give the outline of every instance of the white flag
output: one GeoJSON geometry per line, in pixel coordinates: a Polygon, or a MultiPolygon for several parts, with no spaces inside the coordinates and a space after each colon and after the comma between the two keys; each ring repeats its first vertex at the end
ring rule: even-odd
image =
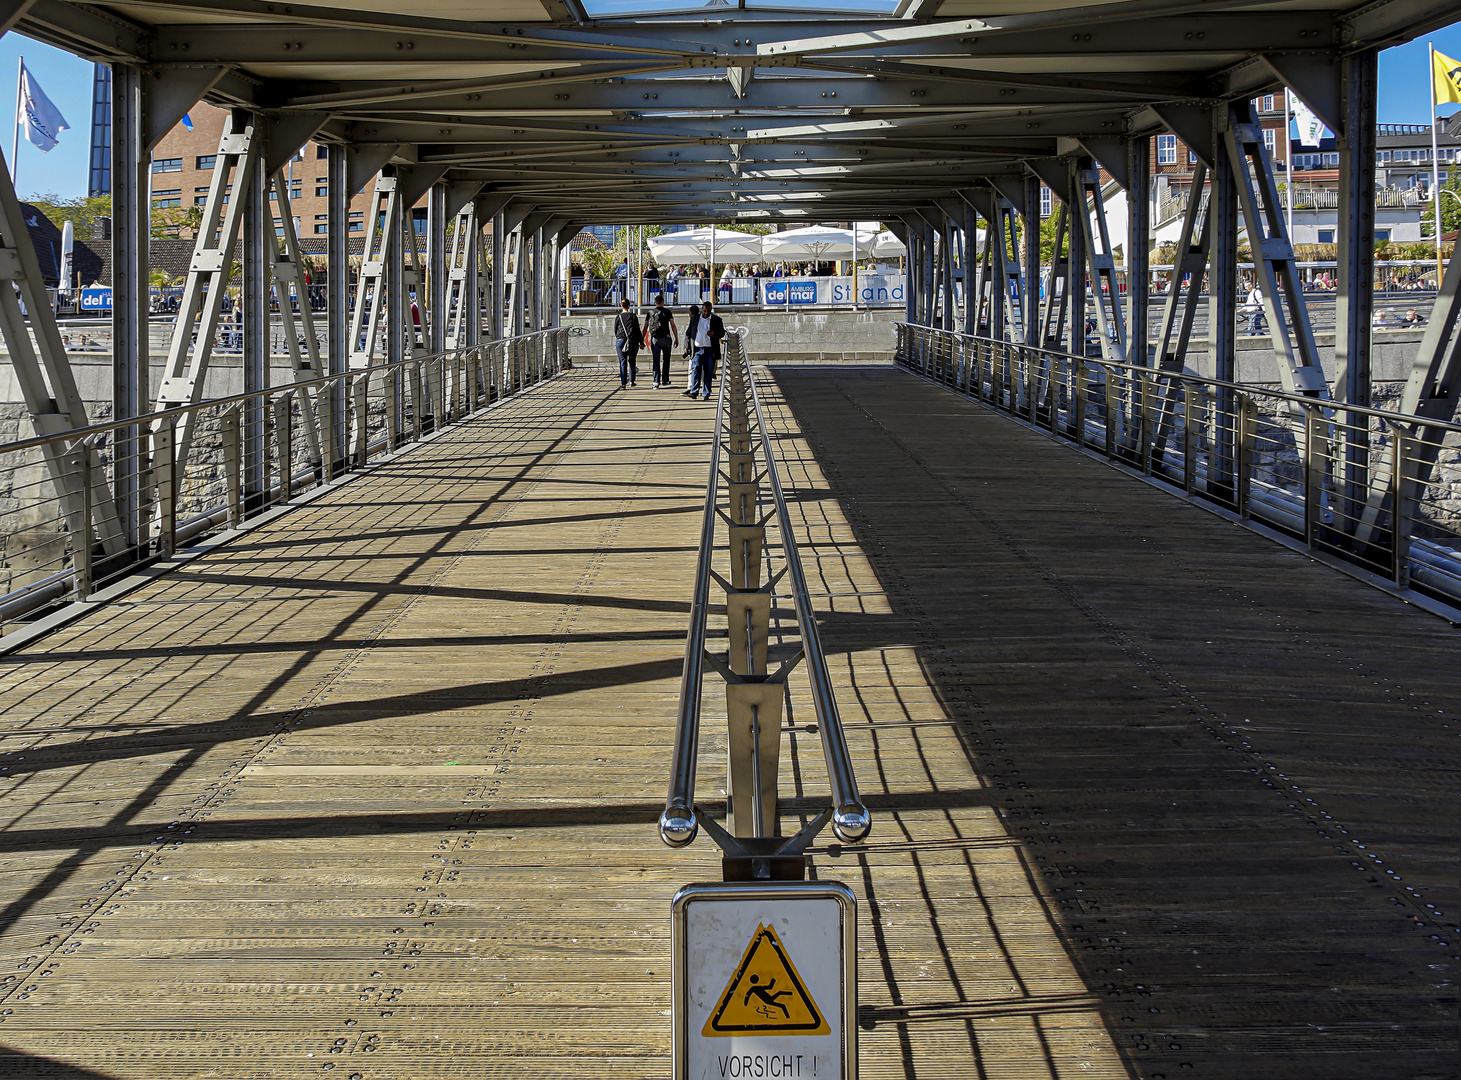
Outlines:
{"type": "Polygon", "coordinates": [[[1325,131],[1324,125],[1306,104],[1296,97],[1292,97],[1292,101],[1294,118],[1298,128],[1298,139],[1302,146],[1319,148],[1325,131]]]}
{"type": "Polygon", "coordinates": [[[23,125],[25,138],[42,151],[47,153],[56,145],[60,131],[69,129],[69,125],[56,107],[32,79],[28,70],[22,61],[21,65],[20,94],[17,123],[23,125]]]}

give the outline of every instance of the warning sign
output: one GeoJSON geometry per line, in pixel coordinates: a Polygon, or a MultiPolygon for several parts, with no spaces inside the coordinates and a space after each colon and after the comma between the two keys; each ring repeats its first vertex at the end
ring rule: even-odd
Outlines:
{"type": "Polygon", "coordinates": [[[673,1079],[686,1080],[851,1080],[857,1073],[856,897],[845,884],[823,880],[787,882],[722,882],[689,884],[678,891],[671,906],[674,925],[673,1079]]]}
{"type": "Polygon", "coordinates": [[[770,925],[760,924],[701,1033],[705,1037],[727,1037],[753,1033],[826,1035],[830,1029],[790,958],[781,940],[770,925]]]}

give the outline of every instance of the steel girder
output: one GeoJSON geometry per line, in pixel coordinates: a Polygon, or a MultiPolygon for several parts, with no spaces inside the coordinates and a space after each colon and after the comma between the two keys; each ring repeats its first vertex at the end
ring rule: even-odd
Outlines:
{"type": "MultiPolygon", "coordinates": [[[[199,402],[219,327],[223,299],[231,274],[231,255],[239,239],[242,217],[248,200],[244,197],[260,160],[260,143],[255,137],[255,115],[240,110],[230,111],[218,145],[216,162],[198,233],[154,410],[159,412],[175,406],[199,402]],[[230,186],[236,197],[228,195],[230,186]]],[[[153,421],[153,439],[172,437],[175,470],[184,470],[197,414],[189,411],[180,418],[153,421]]]]}
{"type": "MultiPolygon", "coordinates": [[[[1029,159],[1054,157],[1057,137],[1109,144],[1187,108],[1199,110],[1285,79],[1325,109],[1322,70],[1346,52],[1417,35],[1455,15],[1459,4],[1398,0],[1360,6],[1349,0],[1298,12],[1263,0],[1129,0],[970,19],[916,19],[907,5],[894,18],[785,16],[727,8],[698,19],[639,17],[585,21],[581,0],[540,0],[547,23],[440,18],[410,12],[294,3],[284,15],[272,0],[134,0],[121,8],[56,0],[29,0],[12,8],[8,22],[31,35],[85,55],[146,69],[148,128],[164,126],[196,97],[286,116],[308,112],[325,142],[381,150],[369,174],[395,154],[444,167],[446,180],[523,181],[517,197],[549,206],[557,190],[532,186],[545,179],[571,182],[587,168],[651,169],[664,153],[669,182],[673,149],[751,148],[739,170],[750,179],[786,179],[791,186],[780,210],[822,215],[849,192],[837,214],[889,219],[928,199],[915,192],[933,171],[950,192],[967,189],[991,168],[1019,169],[1029,159]],[[858,172],[768,176],[754,162],[781,159],[799,147],[870,152],[872,160],[936,158],[941,164],[904,172],[890,190],[867,191],[858,172]]],[[[705,155],[706,170],[680,174],[701,196],[685,205],[668,188],[637,191],[641,220],[693,212],[733,174],[733,162],[705,155]]],[[[607,186],[585,190],[563,211],[586,221],[615,221],[626,209],[607,186]]]]}

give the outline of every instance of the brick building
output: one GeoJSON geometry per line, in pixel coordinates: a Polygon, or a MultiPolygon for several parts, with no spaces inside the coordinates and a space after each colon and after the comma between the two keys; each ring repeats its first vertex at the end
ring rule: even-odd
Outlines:
{"type": "MultiPolygon", "coordinates": [[[[153,153],[151,169],[151,202],[154,211],[205,205],[227,110],[199,102],[190,111],[191,131],[179,123],[162,139],[153,153]]],[[[311,141],[284,167],[293,216],[300,241],[327,235],[327,159],[330,147],[311,141]]],[[[370,183],[350,200],[349,232],[363,234],[371,195],[370,183]]],[[[424,231],[425,196],[413,210],[418,231],[424,231]]],[[[275,216],[276,231],[282,229],[282,220],[275,216]]]]}

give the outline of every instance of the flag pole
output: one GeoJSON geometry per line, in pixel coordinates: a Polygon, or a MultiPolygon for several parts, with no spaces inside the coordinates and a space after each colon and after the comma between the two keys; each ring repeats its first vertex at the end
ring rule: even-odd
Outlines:
{"type": "Polygon", "coordinates": [[[15,185],[18,168],[18,147],[21,113],[23,106],[23,76],[24,64],[23,57],[18,57],[15,124],[12,141],[11,167],[12,171],[12,186],[15,185]]]}
{"type": "Polygon", "coordinates": [[[1292,138],[1290,131],[1291,104],[1290,100],[1291,90],[1285,85],[1284,90],[1284,144],[1288,203],[1287,210],[1287,226],[1288,238],[1291,245],[1294,241],[1293,221],[1294,199],[1292,172],[1292,138]]]}
{"type": "Polygon", "coordinates": [[[1436,130],[1436,115],[1437,106],[1435,80],[1435,53],[1432,41],[1428,42],[1429,60],[1430,60],[1428,78],[1431,99],[1430,118],[1433,177],[1432,197],[1435,207],[1435,231],[1437,282],[1437,290],[1439,290],[1443,273],[1441,248],[1442,242],[1441,198],[1440,190],[1436,130]]]}

